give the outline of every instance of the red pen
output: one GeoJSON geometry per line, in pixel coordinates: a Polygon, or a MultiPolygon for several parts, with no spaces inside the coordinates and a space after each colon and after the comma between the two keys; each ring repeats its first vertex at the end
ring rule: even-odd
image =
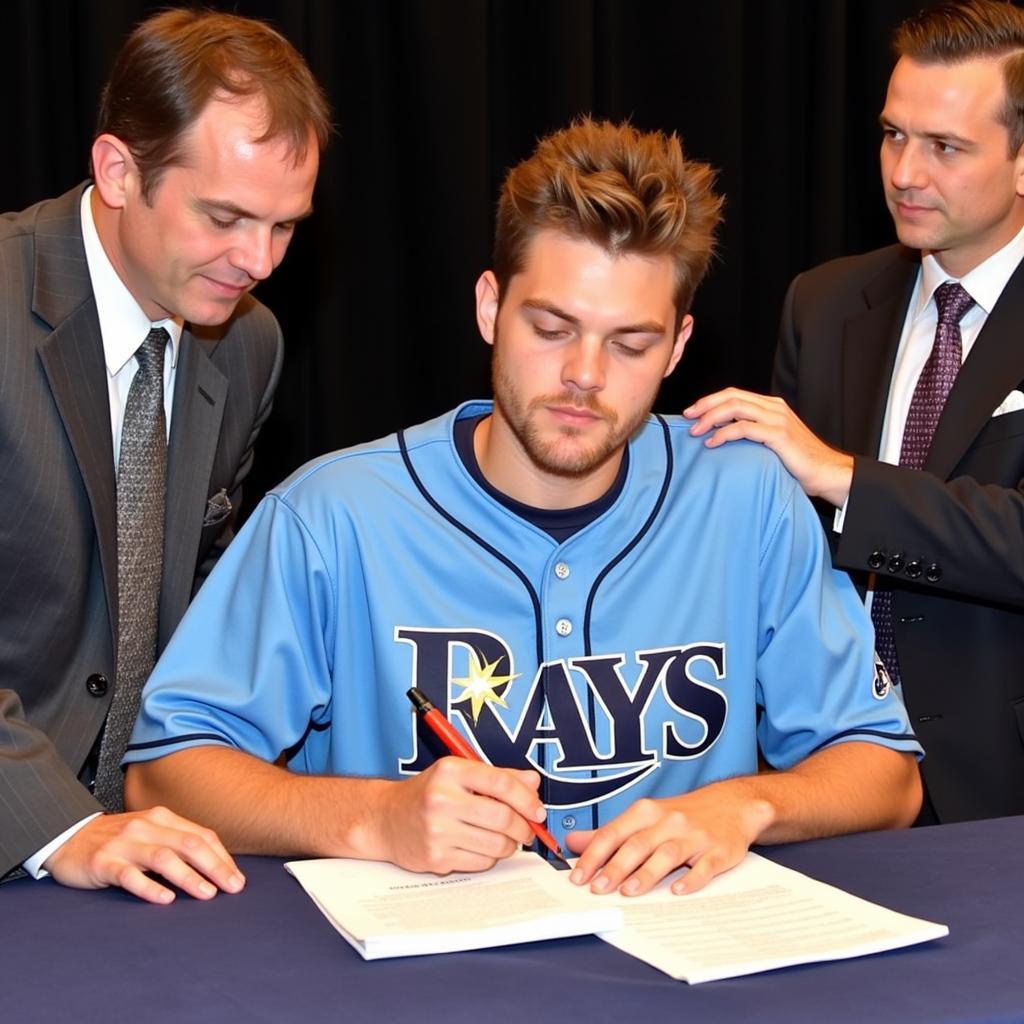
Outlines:
{"type": "MultiPolygon", "coordinates": [[[[422,715],[425,722],[446,747],[451,754],[475,761],[482,762],[478,754],[419,688],[413,687],[407,691],[407,695],[417,712],[422,715]]],[[[557,842],[544,825],[531,821],[527,822],[540,841],[561,861],[568,863],[557,842]]]]}

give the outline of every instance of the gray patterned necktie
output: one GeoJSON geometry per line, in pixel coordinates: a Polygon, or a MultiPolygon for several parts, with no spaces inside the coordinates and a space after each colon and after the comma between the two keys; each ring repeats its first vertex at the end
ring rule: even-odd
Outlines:
{"type": "MultiPolygon", "coordinates": [[[[899,465],[921,470],[924,466],[941,412],[962,364],[962,340],[959,321],[974,304],[974,300],[958,282],[946,282],[936,289],[935,295],[938,317],[932,351],[921,373],[912,396],[902,438],[899,465]]],[[[871,612],[876,634],[876,649],[893,681],[898,683],[900,679],[892,616],[892,589],[881,587],[873,592],[871,612]]]]}
{"type": "Polygon", "coordinates": [[[159,597],[162,577],[166,476],[166,427],[163,378],[164,355],[169,336],[165,328],[152,329],[136,353],[138,369],[130,387],[123,422],[117,481],[118,635],[115,690],[101,742],[94,792],[107,809],[115,812],[123,810],[123,773],[119,767],[139,709],[141,690],[154,665],[157,640],[159,597]]]}

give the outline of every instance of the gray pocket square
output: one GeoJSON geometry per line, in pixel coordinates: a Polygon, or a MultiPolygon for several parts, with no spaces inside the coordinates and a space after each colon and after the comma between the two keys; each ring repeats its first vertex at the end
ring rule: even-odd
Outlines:
{"type": "Polygon", "coordinates": [[[232,504],[227,495],[226,490],[222,489],[208,499],[203,521],[203,527],[215,525],[226,519],[232,510],[232,504]]]}

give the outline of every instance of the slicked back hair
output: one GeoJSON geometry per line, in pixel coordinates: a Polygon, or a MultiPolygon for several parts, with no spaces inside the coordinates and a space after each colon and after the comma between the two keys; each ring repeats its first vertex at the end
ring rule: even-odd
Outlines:
{"type": "Polygon", "coordinates": [[[715,173],[709,165],[685,159],[679,137],[658,132],[642,132],[627,122],[616,124],[584,117],[541,140],[532,155],[508,172],[499,199],[492,267],[502,292],[509,278],[523,269],[530,243],[537,233],[548,228],[599,245],[612,255],[669,256],[674,264],[677,324],[690,308],[696,288],[703,277],[715,247],[715,231],[721,217],[722,198],[713,191],[715,173]]]}
{"type": "Polygon", "coordinates": [[[137,26],[120,51],[100,102],[96,134],[112,133],[129,147],[140,173],[143,195],[148,201],[164,170],[186,160],[185,136],[212,99],[241,100],[258,96],[265,105],[265,128],[257,143],[284,137],[296,165],[304,160],[312,138],[322,151],[332,131],[327,100],[302,57],[284,37],[262,21],[214,11],[171,8],[151,17],[137,26]]]}
{"type": "Polygon", "coordinates": [[[923,10],[900,25],[893,38],[893,51],[897,57],[905,57],[922,64],[955,64],[970,60],[985,58],[1002,59],[1005,94],[1004,106],[997,119],[1007,128],[1009,155],[1014,158],[1024,143],[1024,10],[1001,0],[967,0],[967,2],[947,2],[923,10]]]}

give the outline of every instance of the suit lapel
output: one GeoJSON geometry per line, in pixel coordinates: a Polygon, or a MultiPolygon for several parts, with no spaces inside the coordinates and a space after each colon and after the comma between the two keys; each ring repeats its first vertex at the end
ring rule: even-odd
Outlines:
{"type": "Polygon", "coordinates": [[[177,623],[190,601],[210,483],[228,388],[228,380],[212,362],[207,351],[213,344],[200,340],[187,327],[182,337],[180,359],[177,369],[168,456],[167,503],[164,543],[164,569],[161,600],[160,649],[170,637],[169,623],[177,623]]]}
{"type": "Polygon", "coordinates": [[[987,319],[957,377],[938,423],[931,448],[924,468],[945,479],[949,477],[978,434],[988,423],[996,407],[1024,377],[1024,262],[1015,271],[987,319]]]}
{"type": "Polygon", "coordinates": [[[32,311],[54,330],[40,346],[39,356],[74,455],[91,508],[97,537],[113,640],[116,646],[117,600],[116,511],[115,483],[107,375],[98,318],[82,242],[79,206],[84,185],[50,203],[37,222],[32,311]]]}
{"type": "Polygon", "coordinates": [[[893,368],[907,308],[914,285],[919,265],[916,254],[900,247],[893,262],[863,289],[866,310],[847,319],[843,327],[842,364],[843,378],[842,445],[848,451],[874,456],[878,453],[893,368]]]}

